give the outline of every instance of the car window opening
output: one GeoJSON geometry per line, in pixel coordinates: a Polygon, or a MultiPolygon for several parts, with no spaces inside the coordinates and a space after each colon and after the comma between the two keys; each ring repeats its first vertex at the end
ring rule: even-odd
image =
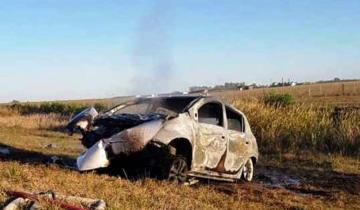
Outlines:
{"type": "Polygon", "coordinates": [[[246,132],[245,131],[244,117],[240,114],[234,111],[229,108],[226,108],[227,121],[228,125],[228,129],[231,130],[242,132],[246,132]]]}
{"type": "Polygon", "coordinates": [[[223,126],[223,114],[222,105],[217,103],[208,103],[204,105],[198,110],[198,118],[200,123],[213,124],[211,125],[223,126]]]}

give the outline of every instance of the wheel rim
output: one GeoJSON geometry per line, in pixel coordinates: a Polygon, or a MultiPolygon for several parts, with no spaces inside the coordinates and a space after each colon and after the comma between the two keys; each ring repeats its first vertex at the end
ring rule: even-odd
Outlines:
{"type": "Polygon", "coordinates": [[[253,177],[253,165],[251,159],[249,159],[244,166],[243,171],[243,178],[247,181],[251,181],[253,177]]]}
{"type": "Polygon", "coordinates": [[[170,168],[168,180],[172,182],[177,184],[179,183],[183,183],[186,181],[187,175],[187,164],[185,160],[177,158],[177,159],[174,160],[170,168]]]}

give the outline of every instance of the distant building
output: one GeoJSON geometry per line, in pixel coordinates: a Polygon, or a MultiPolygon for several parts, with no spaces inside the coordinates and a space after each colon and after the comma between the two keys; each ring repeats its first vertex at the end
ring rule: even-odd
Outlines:
{"type": "Polygon", "coordinates": [[[212,90],[241,90],[239,89],[246,87],[245,82],[228,82],[224,83],[224,85],[217,85],[212,88],[212,90]]]}
{"type": "Polygon", "coordinates": [[[211,87],[205,86],[193,86],[189,88],[189,91],[190,93],[195,92],[201,92],[205,90],[211,89],[211,87]]]}

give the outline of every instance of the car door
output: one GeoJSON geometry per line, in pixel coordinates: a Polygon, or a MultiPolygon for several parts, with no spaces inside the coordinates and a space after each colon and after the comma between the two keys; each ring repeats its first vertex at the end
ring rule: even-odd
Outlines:
{"type": "Polygon", "coordinates": [[[224,165],[227,172],[232,173],[236,173],[244,163],[246,161],[247,155],[249,152],[249,142],[246,135],[245,128],[245,120],[242,114],[227,106],[226,107],[227,130],[228,142],[227,151],[225,159],[225,163],[224,165]]]}
{"type": "Polygon", "coordinates": [[[223,103],[213,101],[205,103],[198,108],[196,113],[197,119],[197,126],[196,139],[194,147],[194,159],[193,164],[195,170],[200,171],[210,170],[219,171],[218,166],[222,158],[226,151],[227,147],[227,142],[226,131],[224,127],[224,114],[223,103]]]}

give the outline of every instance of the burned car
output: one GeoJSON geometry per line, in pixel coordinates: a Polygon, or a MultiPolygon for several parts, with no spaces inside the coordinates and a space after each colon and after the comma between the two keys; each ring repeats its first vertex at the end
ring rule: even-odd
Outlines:
{"type": "Polygon", "coordinates": [[[185,182],[188,177],[194,177],[207,178],[228,181],[234,181],[240,179],[251,181],[253,177],[254,167],[258,159],[258,150],[257,143],[244,114],[233,107],[214,98],[205,96],[178,96],[139,98],[117,106],[99,115],[94,108],[86,109],[72,118],[67,126],[68,131],[73,132],[77,129],[82,133],[82,143],[87,149],[82,155],[77,158],[77,170],[84,171],[105,168],[149,167],[159,172],[159,177],[175,182],[185,182]]]}

